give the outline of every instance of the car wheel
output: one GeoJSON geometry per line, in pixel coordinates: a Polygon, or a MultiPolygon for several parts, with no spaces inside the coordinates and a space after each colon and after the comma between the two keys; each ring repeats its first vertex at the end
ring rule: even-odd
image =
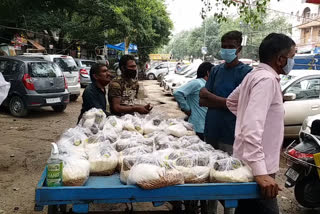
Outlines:
{"type": "Polygon", "coordinates": [[[86,85],[82,84],[81,83],[81,88],[86,88],[86,85]]]}
{"type": "Polygon", "coordinates": [[[23,117],[27,115],[28,113],[28,111],[25,104],[22,99],[18,96],[13,96],[10,100],[9,104],[9,108],[10,112],[13,116],[19,117],[23,117]]]}
{"type": "Polygon", "coordinates": [[[54,105],[56,106],[52,106],[52,109],[56,112],[62,112],[66,109],[67,105],[54,105]]]}
{"type": "Polygon", "coordinates": [[[149,79],[147,80],[152,80],[156,79],[155,75],[151,73],[149,74],[148,74],[147,78],[149,79]]]}
{"type": "Polygon", "coordinates": [[[299,204],[305,207],[310,208],[315,208],[320,206],[320,197],[319,193],[320,189],[320,181],[318,177],[317,172],[312,172],[314,173],[311,173],[307,176],[302,178],[302,179],[297,182],[294,191],[295,197],[299,204]]]}
{"type": "Polygon", "coordinates": [[[78,99],[79,95],[70,95],[70,101],[76,101],[78,99]]]}

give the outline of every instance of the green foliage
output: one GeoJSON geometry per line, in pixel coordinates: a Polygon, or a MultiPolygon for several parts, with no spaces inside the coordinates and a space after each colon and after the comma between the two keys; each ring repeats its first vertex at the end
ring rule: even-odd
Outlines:
{"type": "Polygon", "coordinates": [[[285,17],[279,17],[269,18],[265,16],[260,18],[264,22],[257,26],[253,26],[246,24],[242,18],[232,19],[227,17],[225,22],[219,23],[216,17],[211,17],[206,20],[201,27],[188,31],[181,32],[173,37],[167,46],[165,46],[162,52],[167,53],[172,53],[173,57],[179,59],[189,58],[191,55],[195,58],[202,58],[201,49],[204,44],[204,30],[206,27],[206,34],[205,45],[209,51],[207,55],[211,55],[215,58],[220,59],[219,51],[221,42],[219,41],[224,33],[234,30],[240,30],[243,34],[248,36],[247,43],[242,49],[241,58],[249,58],[257,60],[258,58],[258,48],[263,38],[270,33],[275,32],[287,34],[291,34],[291,25],[287,23],[285,17]]]}
{"type": "MultiPolygon", "coordinates": [[[[173,26],[165,7],[163,0],[129,0],[49,0],[0,0],[0,16],[1,24],[18,28],[22,28],[43,34],[45,29],[49,34],[51,42],[55,42],[56,47],[62,48],[76,43],[86,44],[88,46],[94,47],[103,45],[105,40],[111,43],[119,43],[124,41],[136,43],[139,49],[139,55],[143,61],[147,59],[148,54],[157,48],[165,44],[169,41],[170,31],[173,26]],[[57,42],[53,40],[53,32],[58,33],[59,41],[57,42]]],[[[16,30],[11,32],[13,34],[25,30],[16,30]]]]}
{"type": "Polygon", "coordinates": [[[252,26],[256,27],[262,24],[263,23],[263,19],[261,18],[266,14],[267,4],[271,1],[269,0],[258,0],[254,1],[250,0],[215,0],[216,2],[216,7],[221,9],[217,11],[214,15],[216,18],[218,23],[226,22],[228,18],[225,12],[226,11],[226,7],[236,7],[241,18],[246,24],[250,24],[252,26]]]}

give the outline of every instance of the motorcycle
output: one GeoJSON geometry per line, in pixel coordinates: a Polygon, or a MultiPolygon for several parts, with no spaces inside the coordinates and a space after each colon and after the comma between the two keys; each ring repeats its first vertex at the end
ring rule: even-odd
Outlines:
{"type": "Polygon", "coordinates": [[[320,120],[315,120],[312,124],[311,129],[311,133],[301,131],[299,134],[299,140],[293,141],[286,149],[284,153],[287,160],[289,164],[289,167],[285,174],[287,178],[285,185],[286,188],[294,187],[294,191],[295,197],[298,203],[303,206],[309,208],[315,208],[320,207],[320,167],[316,165],[314,157],[319,157],[320,149],[320,120]]]}

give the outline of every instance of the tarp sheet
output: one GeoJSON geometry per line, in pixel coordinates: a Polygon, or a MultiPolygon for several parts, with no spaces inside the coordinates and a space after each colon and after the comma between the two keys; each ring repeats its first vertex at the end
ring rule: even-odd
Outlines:
{"type": "MultiPolygon", "coordinates": [[[[109,44],[105,45],[107,46],[107,48],[118,50],[121,51],[125,51],[125,45],[123,41],[122,43],[115,44],[115,45],[109,44]]],[[[138,50],[137,45],[130,43],[129,46],[128,52],[132,53],[136,53],[138,50]]]]}

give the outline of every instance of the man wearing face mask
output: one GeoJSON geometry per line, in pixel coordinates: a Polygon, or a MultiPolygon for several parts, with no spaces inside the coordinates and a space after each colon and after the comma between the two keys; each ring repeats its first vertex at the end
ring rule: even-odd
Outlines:
{"type": "Polygon", "coordinates": [[[248,74],[237,89],[226,99],[215,95],[205,91],[201,91],[201,96],[205,99],[210,100],[212,107],[219,108],[227,108],[237,116],[235,135],[235,140],[233,148],[233,156],[242,160],[248,164],[252,170],[253,175],[260,188],[262,199],[240,200],[235,214],[251,214],[255,213],[268,214],[279,214],[279,210],[276,197],[281,189],[275,181],[275,174],[279,169],[280,155],[284,134],[284,110],[282,93],[280,83],[280,74],[288,74],[292,69],[294,65],[295,43],[291,38],[283,34],[270,33],[262,42],[259,48],[260,65],[248,74]]]}
{"type": "Polygon", "coordinates": [[[120,116],[126,114],[132,114],[135,112],[142,114],[146,114],[150,112],[152,108],[149,104],[144,106],[142,105],[137,105],[133,102],[137,97],[139,89],[139,85],[137,79],[136,80],[137,74],[137,66],[133,55],[125,55],[121,57],[119,63],[119,67],[121,71],[121,76],[113,79],[109,85],[108,98],[110,105],[110,110],[112,114],[120,116]]]}
{"type": "MultiPolygon", "coordinates": [[[[223,35],[221,39],[221,46],[220,55],[226,62],[214,67],[207,82],[205,87],[201,91],[205,90],[209,93],[227,98],[235,88],[241,83],[243,79],[253,68],[239,61],[238,56],[242,48],[241,44],[242,42],[242,33],[238,31],[230,31],[223,35]]],[[[201,106],[209,107],[206,115],[204,135],[207,143],[211,144],[215,149],[220,149],[232,155],[232,147],[234,140],[234,134],[236,117],[227,109],[218,109],[210,106],[210,101],[203,98],[200,93],[200,102],[201,106]]]]}

